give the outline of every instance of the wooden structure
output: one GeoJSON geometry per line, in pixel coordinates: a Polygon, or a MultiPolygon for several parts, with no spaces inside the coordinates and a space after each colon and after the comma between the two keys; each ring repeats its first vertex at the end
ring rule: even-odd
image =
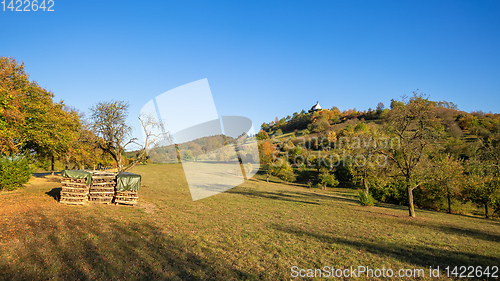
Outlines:
{"type": "Polygon", "coordinates": [[[121,172],[117,174],[109,172],[74,170],[64,170],[62,173],[63,178],[62,182],[62,189],[60,198],[60,202],[66,204],[84,204],[89,201],[95,203],[109,204],[113,203],[131,205],[136,205],[138,201],[138,193],[141,183],[141,176],[136,174],[121,172]]]}
{"type": "Polygon", "coordinates": [[[84,204],[88,201],[89,189],[90,186],[88,178],[91,176],[89,175],[85,179],[86,173],[82,171],[76,171],[72,173],[63,173],[63,178],[61,182],[62,186],[59,202],[65,204],[77,204],[79,205],[84,204]]]}
{"type": "Polygon", "coordinates": [[[138,201],[138,191],[116,191],[115,198],[115,204],[121,204],[132,205],[136,205],[138,201]]]}
{"type": "Polygon", "coordinates": [[[95,203],[109,204],[112,203],[115,194],[116,180],[116,174],[107,172],[91,171],[92,175],[92,183],[90,187],[89,196],[89,201],[95,203]]]}
{"type": "Polygon", "coordinates": [[[125,172],[121,172],[117,174],[116,179],[117,184],[116,185],[115,204],[137,205],[138,200],[138,193],[141,183],[141,176],[136,174],[125,172]]]}

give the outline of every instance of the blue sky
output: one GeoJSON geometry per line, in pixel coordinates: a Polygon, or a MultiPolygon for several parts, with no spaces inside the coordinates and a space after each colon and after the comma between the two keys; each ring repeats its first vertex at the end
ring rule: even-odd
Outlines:
{"type": "MultiPolygon", "coordinates": [[[[208,79],[219,115],[236,115],[249,117],[257,125],[309,108],[318,100],[323,107],[337,106],[342,110],[352,108],[362,109],[375,108],[379,101],[389,106],[390,98],[399,98],[416,90],[430,95],[432,99],[453,101],[464,111],[478,110],[500,112],[500,1],[179,1],[69,1],[55,0],[54,12],[22,12],[0,11],[0,55],[13,57],[25,62],[27,72],[44,87],[54,92],[56,99],[85,112],[95,103],[102,100],[125,100],[131,103],[130,123],[138,127],[136,119],[142,106],[152,98],[170,89],[204,78],[208,79]]],[[[186,108],[186,114],[197,114],[189,110],[190,100],[177,105],[186,108]]]]}

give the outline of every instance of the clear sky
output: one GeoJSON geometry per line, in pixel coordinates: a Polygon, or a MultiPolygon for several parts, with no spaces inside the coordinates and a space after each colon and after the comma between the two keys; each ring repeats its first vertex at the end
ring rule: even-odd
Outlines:
{"type": "MultiPolygon", "coordinates": [[[[375,108],[379,101],[388,106],[391,98],[399,98],[416,90],[430,95],[431,99],[453,101],[464,111],[500,112],[500,1],[208,1],[152,1],[81,1],[55,0],[54,12],[22,12],[0,11],[0,54],[25,62],[27,72],[41,85],[54,92],[56,99],[85,112],[97,101],[116,99],[131,102],[130,123],[138,127],[136,119],[142,106],[154,97],[170,89],[204,78],[208,79],[219,115],[236,115],[250,117],[258,129],[262,123],[309,108],[318,101],[325,108],[336,106],[342,110],[351,108],[364,109],[375,108]]],[[[190,100],[177,105],[186,109],[185,114],[197,114],[190,111],[190,100]]]]}

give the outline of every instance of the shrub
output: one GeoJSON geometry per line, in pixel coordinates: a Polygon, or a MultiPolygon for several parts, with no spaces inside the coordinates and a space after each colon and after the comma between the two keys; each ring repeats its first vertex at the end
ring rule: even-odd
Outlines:
{"type": "Polygon", "coordinates": [[[296,178],[293,172],[293,169],[290,164],[285,158],[281,158],[280,161],[277,161],[269,166],[269,170],[270,174],[271,174],[278,177],[286,182],[292,182],[296,180],[296,178]]]}
{"type": "Polygon", "coordinates": [[[354,130],[357,132],[361,131],[366,132],[368,128],[367,127],[365,123],[359,123],[355,126],[354,130]]]}
{"type": "MultiPolygon", "coordinates": [[[[407,193],[406,184],[404,180],[400,179],[396,179],[383,186],[375,186],[370,189],[372,192],[374,198],[379,201],[382,202],[394,204],[403,205],[407,204],[407,193]]],[[[415,197],[418,197],[417,194],[414,194],[415,197]]]]}
{"type": "Polygon", "coordinates": [[[328,186],[334,187],[336,186],[340,183],[338,181],[335,177],[335,175],[329,173],[329,170],[326,168],[324,167],[320,169],[320,170],[319,178],[324,190],[328,186]]]}
{"type": "Polygon", "coordinates": [[[33,168],[31,164],[31,158],[27,156],[18,155],[20,156],[8,157],[0,157],[0,190],[12,190],[16,189],[20,187],[24,184],[28,182],[32,174],[33,168]]]}
{"type": "Polygon", "coordinates": [[[256,135],[256,139],[259,140],[269,139],[269,136],[267,132],[263,130],[262,130],[256,135]]]}
{"type": "Polygon", "coordinates": [[[281,129],[277,129],[279,130],[276,130],[275,134],[273,135],[278,136],[284,135],[283,134],[283,133],[281,129]]]}
{"type": "MultiPolygon", "coordinates": [[[[320,118],[320,119],[313,123],[311,128],[313,132],[322,132],[328,129],[330,126],[329,122],[325,119],[324,118],[320,118]]],[[[309,127],[308,128],[309,130],[309,127]]]]}
{"type": "Polygon", "coordinates": [[[334,172],[335,175],[338,180],[344,182],[348,182],[352,180],[353,178],[352,174],[351,169],[348,164],[344,161],[341,161],[336,168],[334,172]]]}
{"type": "Polygon", "coordinates": [[[374,204],[374,199],[370,193],[365,193],[362,189],[358,194],[358,198],[360,202],[360,205],[365,206],[373,206],[374,204]]]}

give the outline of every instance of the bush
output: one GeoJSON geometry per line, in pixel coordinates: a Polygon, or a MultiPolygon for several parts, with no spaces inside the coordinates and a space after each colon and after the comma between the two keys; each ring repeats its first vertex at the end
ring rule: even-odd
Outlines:
{"type": "Polygon", "coordinates": [[[358,198],[360,202],[360,205],[365,206],[373,206],[374,204],[374,199],[370,193],[366,194],[362,189],[358,194],[358,198]]]}
{"type": "Polygon", "coordinates": [[[336,168],[334,172],[335,175],[338,180],[342,182],[348,182],[352,180],[353,178],[352,174],[351,169],[347,163],[343,161],[341,161],[336,168]]]}
{"type": "Polygon", "coordinates": [[[18,188],[29,181],[33,171],[33,167],[31,165],[31,159],[26,156],[15,156],[13,157],[0,157],[0,190],[13,190],[18,188]]]}
{"type": "MultiPolygon", "coordinates": [[[[377,200],[381,202],[402,205],[406,205],[408,201],[406,185],[405,181],[396,179],[383,186],[375,186],[370,189],[372,191],[373,197],[377,200]]],[[[417,194],[414,194],[416,200],[418,198],[417,194]]]]}
{"type": "Polygon", "coordinates": [[[263,130],[262,130],[256,135],[256,139],[259,140],[269,139],[269,136],[267,132],[263,130]]]}
{"type": "Polygon", "coordinates": [[[324,118],[320,118],[315,122],[313,123],[311,128],[313,132],[322,132],[328,129],[330,126],[329,122],[325,119],[324,118]]]}
{"type": "Polygon", "coordinates": [[[328,186],[334,187],[338,185],[339,183],[339,182],[335,177],[335,175],[329,173],[329,170],[326,168],[324,167],[320,169],[319,179],[324,189],[328,186]]]}
{"type": "Polygon", "coordinates": [[[277,161],[269,166],[269,173],[273,175],[278,177],[286,182],[293,182],[297,179],[296,178],[293,172],[293,169],[290,164],[285,158],[281,158],[280,161],[277,161]]]}

